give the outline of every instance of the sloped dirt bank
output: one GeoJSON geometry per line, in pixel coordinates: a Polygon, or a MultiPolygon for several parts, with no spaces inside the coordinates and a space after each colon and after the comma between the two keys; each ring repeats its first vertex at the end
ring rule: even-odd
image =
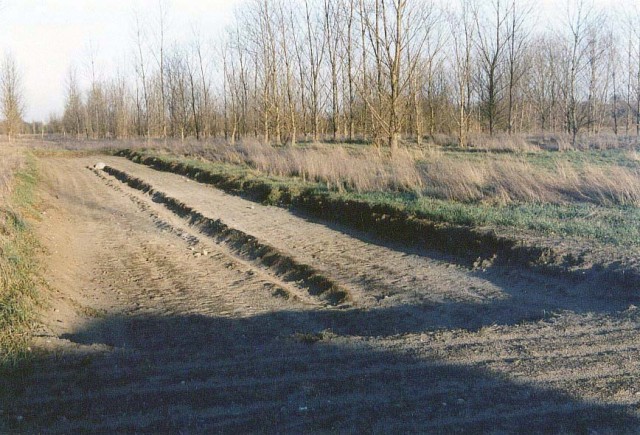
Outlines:
{"type": "Polygon", "coordinates": [[[640,285],[640,263],[620,260],[609,252],[592,252],[568,243],[546,243],[530,238],[517,238],[497,234],[495,230],[485,230],[434,222],[393,207],[337,198],[311,189],[294,190],[271,182],[245,178],[234,175],[210,172],[178,161],[163,160],[134,150],[122,150],[116,154],[158,170],[180,174],[202,183],[210,184],[228,193],[245,197],[258,202],[275,204],[301,211],[317,218],[338,223],[374,234],[385,239],[436,250],[455,255],[478,267],[494,264],[533,268],[541,272],[568,277],[579,280],[597,281],[603,285],[623,286],[633,293],[640,285]]]}

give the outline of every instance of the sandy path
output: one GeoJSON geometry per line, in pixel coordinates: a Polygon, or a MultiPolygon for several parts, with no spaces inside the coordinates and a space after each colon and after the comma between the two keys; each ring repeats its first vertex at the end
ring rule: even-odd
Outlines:
{"type": "Polygon", "coordinates": [[[520,270],[471,271],[444,257],[385,246],[363,236],[297,217],[281,209],[254,204],[172,174],[160,173],[119,158],[104,158],[107,163],[140,178],[203,213],[264,241],[348,288],[352,298],[349,305],[331,309],[294,282],[286,282],[256,262],[236,257],[229,248],[202,234],[149,197],[105,175],[97,175],[84,168],[96,159],[50,159],[43,161],[43,217],[35,226],[47,250],[48,300],[33,369],[7,380],[0,403],[0,430],[70,432],[81,430],[195,433],[253,431],[450,431],[548,429],[552,431],[610,430],[635,432],[638,428],[640,356],[640,315],[627,299],[609,297],[614,290],[548,278],[520,270]]]}

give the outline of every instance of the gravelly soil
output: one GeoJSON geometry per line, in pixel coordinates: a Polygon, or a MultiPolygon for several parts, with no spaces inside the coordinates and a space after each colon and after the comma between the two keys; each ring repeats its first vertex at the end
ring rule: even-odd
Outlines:
{"type": "Polygon", "coordinates": [[[103,158],[107,164],[142,179],[170,197],[280,250],[300,263],[309,265],[348,290],[349,301],[332,308],[299,283],[284,280],[274,271],[203,234],[150,197],[106,175],[85,169],[98,159],[42,159],[42,220],[34,223],[46,249],[47,304],[42,313],[43,324],[34,343],[34,365],[6,380],[0,399],[0,431],[19,432],[327,432],[513,432],[530,431],[571,432],[640,432],[640,338],[640,311],[630,289],[604,288],[593,282],[564,281],[519,269],[495,267],[471,271],[454,258],[387,245],[361,234],[240,199],[173,174],[157,172],[121,158],[103,158]]]}

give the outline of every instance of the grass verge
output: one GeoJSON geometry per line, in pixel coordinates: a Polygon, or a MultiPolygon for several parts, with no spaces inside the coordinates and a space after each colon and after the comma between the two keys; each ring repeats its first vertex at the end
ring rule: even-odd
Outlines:
{"type": "Polygon", "coordinates": [[[408,193],[455,202],[507,205],[522,203],[537,203],[563,205],[580,202],[603,206],[640,206],[640,169],[636,151],[620,149],[600,151],[577,151],[557,152],[545,151],[495,152],[446,149],[438,147],[403,147],[393,153],[374,147],[320,144],[278,147],[247,141],[233,145],[213,141],[193,144],[171,144],[164,147],[169,154],[190,156],[214,162],[244,165],[266,175],[280,177],[297,177],[302,180],[321,183],[338,192],[377,193],[408,193]]]}
{"type": "Polygon", "coordinates": [[[25,220],[25,216],[31,212],[34,202],[37,173],[35,158],[27,155],[25,163],[14,176],[12,193],[0,205],[0,369],[13,368],[28,355],[29,330],[33,322],[35,310],[37,265],[35,260],[38,243],[25,220]]]}
{"type": "Polygon", "coordinates": [[[503,204],[453,201],[420,195],[410,192],[359,192],[329,189],[324,183],[305,181],[298,177],[282,177],[266,175],[243,165],[213,162],[161,154],[153,151],[122,151],[118,154],[161,170],[171,170],[201,181],[210,183],[233,193],[247,195],[258,201],[273,204],[308,206],[310,202],[316,202],[322,208],[334,203],[339,205],[350,204],[345,213],[356,203],[362,204],[361,208],[370,209],[384,220],[406,218],[425,220],[437,224],[461,226],[478,228],[489,227],[515,231],[526,231],[543,236],[552,236],[580,238],[614,246],[627,247],[637,246],[640,239],[640,227],[636,226],[640,219],[640,208],[633,206],[602,206],[587,202],[575,202],[564,204],[525,202],[503,204]]]}

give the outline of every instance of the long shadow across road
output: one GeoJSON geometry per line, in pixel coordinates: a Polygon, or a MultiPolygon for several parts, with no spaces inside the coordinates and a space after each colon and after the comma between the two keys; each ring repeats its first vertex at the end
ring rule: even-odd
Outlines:
{"type": "MultiPolygon", "coordinates": [[[[366,324],[383,324],[400,313],[377,309],[366,318],[355,317],[345,323],[346,317],[355,313],[332,311],[323,312],[285,311],[241,319],[197,316],[160,317],[138,316],[99,318],[88,328],[65,337],[77,343],[114,347],[114,351],[75,354],[62,357],[47,356],[35,362],[27,374],[10,380],[2,396],[1,431],[70,432],[85,431],[162,433],[331,432],[543,432],[599,433],[608,431],[633,433],[640,429],[640,423],[627,406],[598,405],[582,401],[555,389],[516,382],[479,365],[455,363],[418,354],[419,345],[405,347],[392,338],[367,337],[366,324]]],[[[381,325],[374,334],[396,332],[391,324],[387,331],[381,325]]]]}

